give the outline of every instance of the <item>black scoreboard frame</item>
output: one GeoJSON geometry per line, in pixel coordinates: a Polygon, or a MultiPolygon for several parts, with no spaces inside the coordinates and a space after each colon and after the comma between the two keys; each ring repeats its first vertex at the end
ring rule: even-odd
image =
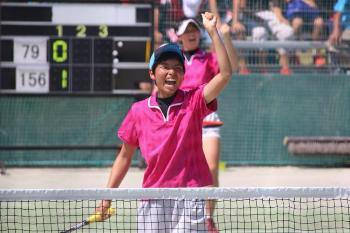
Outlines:
{"type": "Polygon", "coordinates": [[[151,82],[148,73],[148,62],[153,46],[153,1],[129,1],[126,5],[125,1],[96,1],[14,1],[0,2],[0,95],[52,95],[56,96],[125,95],[145,94],[138,87],[139,82],[151,82]]]}

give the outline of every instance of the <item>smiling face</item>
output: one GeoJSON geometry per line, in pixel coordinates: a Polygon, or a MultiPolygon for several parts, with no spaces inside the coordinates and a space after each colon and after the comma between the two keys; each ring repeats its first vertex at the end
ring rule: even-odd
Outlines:
{"type": "Polygon", "coordinates": [[[150,70],[150,75],[151,79],[155,81],[158,90],[157,94],[159,98],[165,98],[173,96],[176,92],[180,86],[184,77],[184,69],[183,64],[175,57],[171,57],[160,61],[159,62],[154,70],[155,71],[150,70]]]}
{"type": "Polygon", "coordinates": [[[181,41],[183,48],[184,51],[192,51],[198,49],[200,44],[200,40],[201,34],[197,26],[196,27],[193,23],[189,23],[185,31],[182,35],[179,36],[179,40],[181,41]]]}

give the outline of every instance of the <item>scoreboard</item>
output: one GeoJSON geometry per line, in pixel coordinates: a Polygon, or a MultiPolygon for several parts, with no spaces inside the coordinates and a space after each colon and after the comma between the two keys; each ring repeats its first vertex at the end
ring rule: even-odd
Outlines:
{"type": "Polygon", "coordinates": [[[86,3],[70,2],[43,2],[39,1],[31,2],[0,2],[0,93],[95,93],[113,93],[133,91],[138,88],[138,82],[149,81],[148,68],[149,57],[152,50],[153,23],[153,9],[151,4],[138,4],[104,3],[100,1],[86,3]]]}

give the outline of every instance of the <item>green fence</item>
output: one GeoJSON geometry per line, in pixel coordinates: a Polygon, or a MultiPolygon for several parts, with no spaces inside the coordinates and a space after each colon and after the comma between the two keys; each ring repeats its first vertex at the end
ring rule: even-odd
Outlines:
{"type": "MultiPolygon", "coordinates": [[[[230,165],[296,165],[337,166],[348,165],[350,161],[350,156],[340,155],[310,155],[306,156],[289,154],[286,147],[282,144],[284,136],[350,136],[350,76],[330,75],[298,75],[293,76],[265,75],[235,76],[220,98],[219,103],[219,112],[224,124],[222,128],[222,159],[230,165]]],[[[115,149],[103,149],[103,146],[117,146],[120,142],[116,136],[116,132],[122,120],[135,98],[131,97],[100,97],[8,96],[2,95],[0,99],[0,146],[34,146],[38,145],[55,146],[67,145],[72,146],[101,146],[93,149],[75,150],[66,149],[56,150],[0,150],[0,160],[8,166],[28,166],[32,165],[59,166],[97,166],[110,165],[115,157],[115,149]]]]}
{"type": "Polygon", "coordinates": [[[282,144],[284,136],[350,136],[350,76],[342,75],[305,75],[299,74],[292,76],[281,76],[277,75],[265,76],[260,75],[246,76],[235,76],[220,98],[219,107],[220,116],[224,122],[222,129],[222,159],[229,164],[287,165],[313,165],[317,166],[346,165],[350,163],[350,156],[334,155],[293,155],[288,153],[286,146],[282,144]]]}
{"type": "Polygon", "coordinates": [[[4,161],[6,165],[90,165],[97,166],[111,164],[115,157],[115,149],[107,149],[103,148],[117,146],[120,142],[116,135],[117,130],[131,104],[136,99],[132,97],[69,97],[37,96],[33,97],[23,96],[1,96],[0,101],[0,146],[47,146],[51,149],[44,150],[22,149],[24,150],[2,150],[0,153],[0,161],[4,161]],[[80,147],[99,146],[93,149],[71,149],[75,146],[80,147]],[[52,149],[55,146],[62,147],[61,149],[52,149]]]}

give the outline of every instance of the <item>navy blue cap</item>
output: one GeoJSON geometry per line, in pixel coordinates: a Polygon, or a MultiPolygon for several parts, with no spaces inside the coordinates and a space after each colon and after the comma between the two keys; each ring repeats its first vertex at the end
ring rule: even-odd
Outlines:
{"type": "Polygon", "coordinates": [[[149,69],[152,70],[154,69],[155,65],[157,65],[158,62],[162,55],[163,55],[166,53],[174,53],[179,59],[182,65],[184,66],[184,57],[182,52],[180,48],[177,44],[173,43],[166,43],[157,48],[152,55],[150,59],[149,65],[149,69]]]}

